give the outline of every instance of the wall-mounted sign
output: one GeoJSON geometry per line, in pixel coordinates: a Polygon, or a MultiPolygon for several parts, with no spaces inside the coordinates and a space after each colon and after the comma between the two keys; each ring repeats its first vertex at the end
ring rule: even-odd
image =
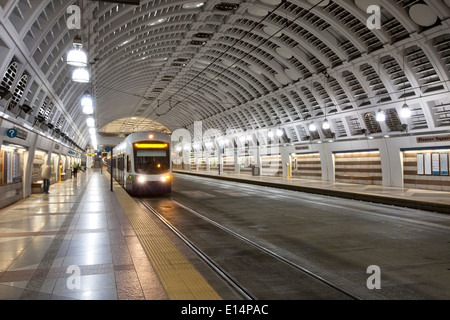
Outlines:
{"type": "Polygon", "coordinates": [[[416,138],[417,143],[421,143],[438,142],[443,142],[450,141],[450,135],[448,136],[444,136],[426,137],[420,137],[416,138]]]}
{"type": "Polygon", "coordinates": [[[24,140],[26,140],[28,136],[28,132],[25,130],[15,127],[13,128],[7,129],[6,133],[7,137],[12,138],[16,138],[24,140]]]}
{"type": "Polygon", "coordinates": [[[432,174],[435,175],[440,175],[440,158],[439,153],[432,153],[432,174]]]}
{"type": "Polygon", "coordinates": [[[425,153],[424,157],[424,161],[425,175],[431,175],[432,173],[431,153],[425,153]]]}
{"type": "Polygon", "coordinates": [[[449,154],[445,152],[443,152],[445,153],[440,153],[440,165],[441,175],[449,175],[448,155],[449,154]]]}
{"type": "Polygon", "coordinates": [[[417,156],[417,174],[420,175],[424,175],[424,154],[422,153],[418,153],[417,156]]]}
{"type": "Polygon", "coordinates": [[[17,135],[17,130],[14,128],[9,128],[11,129],[7,129],[6,136],[7,134],[7,137],[11,138],[15,138],[17,135]]]}

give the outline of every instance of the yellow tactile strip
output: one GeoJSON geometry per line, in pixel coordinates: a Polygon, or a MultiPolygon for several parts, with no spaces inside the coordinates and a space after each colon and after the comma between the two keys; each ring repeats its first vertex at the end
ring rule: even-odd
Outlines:
{"type": "Polygon", "coordinates": [[[221,298],[185,257],[178,251],[172,243],[152,220],[126,192],[126,191],[115,183],[114,191],[123,209],[127,215],[144,250],[168,296],[172,300],[221,300],[221,298]]]}

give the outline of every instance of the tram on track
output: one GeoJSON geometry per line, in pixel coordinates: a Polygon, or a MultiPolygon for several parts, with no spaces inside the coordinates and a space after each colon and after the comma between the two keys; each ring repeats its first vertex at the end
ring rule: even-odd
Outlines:
{"type": "Polygon", "coordinates": [[[171,137],[167,134],[156,132],[147,131],[145,132],[138,132],[130,134],[127,138],[113,149],[113,154],[112,158],[113,164],[113,177],[129,194],[142,196],[149,195],[170,193],[172,189],[172,170],[171,147],[171,137]]]}

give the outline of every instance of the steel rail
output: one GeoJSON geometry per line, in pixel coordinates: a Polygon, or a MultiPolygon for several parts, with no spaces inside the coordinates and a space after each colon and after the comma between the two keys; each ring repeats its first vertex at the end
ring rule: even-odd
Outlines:
{"type": "Polygon", "coordinates": [[[171,201],[200,218],[228,233],[241,240],[255,247],[269,255],[294,268],[324,284],[338,291],[348,297],[354,300],[363,300],[363,299],[334,284],[313,272],[295,263],[268,249],[249,239],[214,221],[210,219],[190,208],[178,202],[178,201],[173,200],[171,201]]]}
{"type": "Polygon", "coordinates": [[[249,300],[257,300],[257,298],[241,285],[230,275],[225,271],[211,259],[201,250],[187,238],[174,226],[164,217],[152,207],[143,200],[140,200],[141,204],[143,205],[152,213],[158,218],[184,243],[192,250],[208,265],[225,281],[235,289],[244,299],[249,300]]]}

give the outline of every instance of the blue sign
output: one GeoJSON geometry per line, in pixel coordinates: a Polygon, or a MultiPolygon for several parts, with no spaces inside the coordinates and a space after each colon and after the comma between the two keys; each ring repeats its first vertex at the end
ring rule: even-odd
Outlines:
{"type": "Polygon", "coordinates": [[[110,152],[111,150],[112,149],[108,146],[106,147],[105,148],[105,152],[110,152]]]}
{"type": "Polygon", "coordinates": [[[10,128],[12,129],[8,129],[7,132],[7,136],[10,138],[15,138],[17,135],[17,130],[14,128],[10,128]]]}

